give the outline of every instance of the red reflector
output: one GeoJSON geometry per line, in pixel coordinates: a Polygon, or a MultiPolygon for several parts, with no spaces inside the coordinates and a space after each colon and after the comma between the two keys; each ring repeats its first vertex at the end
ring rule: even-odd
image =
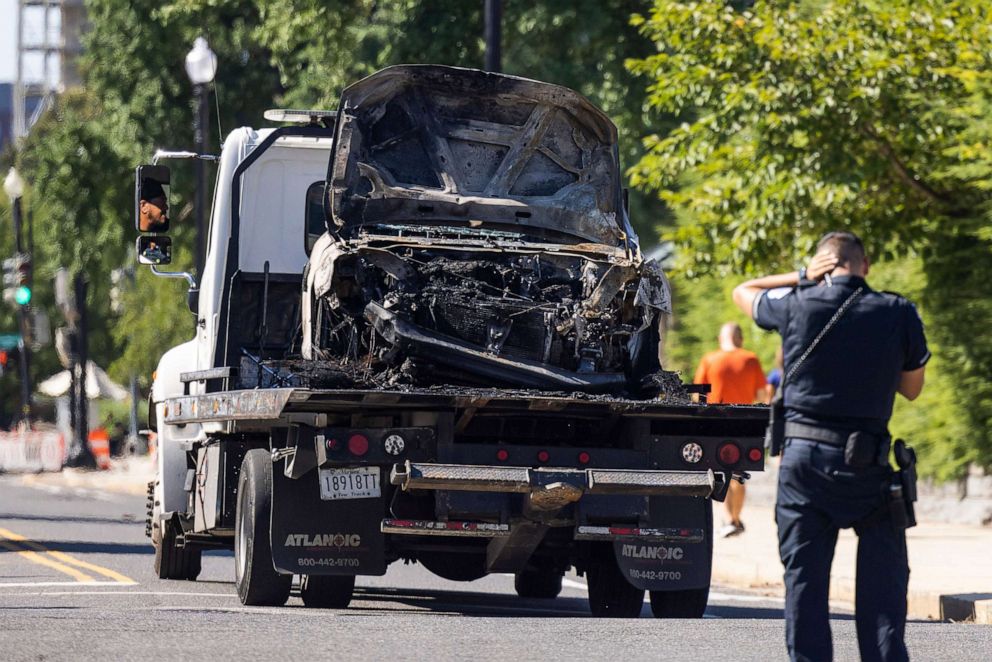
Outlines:
{"type": "Polygon", "coordinates": [[[537,457],[538,461],[543,462],[541,463],[548,462],[550,458],[550,454],[546,451],[543,450],[538,452],[537,457]]]}
{"type": "Polygon", "coordinates": [[[762,460],[763,454],[763,450],[757,447],[751,447],[748,452],[748,459],[752,462],[758,462],[762,460]]]}
{"type": "Polygon", "coordinates": [[[718,457],[721,464],[729,466],[738,463],[741,458],[741,452],[739,447],[735,444],[729,441],[718,448],[718,457]]]}
{"type": "Polygon", "coordinates": [[[327,450],[335,450],[339,448],[339,443],[337,439],[331,438],[332,439],[327,439],[325,443],[327,450]]]}
{"type": "Polygon", "coordinates": [[[351,454],[358,456],[363,456],[368,452],[369,446],[369,441],[364,435],[356,434],[350,437],[348,441],[348,449],[351,454]]]}
{"type": "Polygon", "coordinates": [[[583,465],[589,463],[591,458],[588,452],[580,452],[578,455],[578,462],[583,465]]]}
{"type": "Polygon", "coordinates": [[[508,460],[509,454],[507,450],[503,449],[499,449],[496,454],[497,459],[500,461],[504,461],[508,460]]]}

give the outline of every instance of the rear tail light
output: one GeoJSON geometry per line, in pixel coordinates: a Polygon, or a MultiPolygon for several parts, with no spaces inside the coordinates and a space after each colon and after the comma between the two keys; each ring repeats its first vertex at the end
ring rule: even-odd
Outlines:
{"type": "Polygon", "coordinates": [[[369,442],[368,438],[360,434],[354,434],[349,439],[347,443],[348,449],[350,453],[356,456],[363,456],[369,451],[369,442]]]}
{"type": "Polygon", "coordinates": [[[728,442],[721,445],[718,449],[718,459],[720,463],[726,466],[731,466],[737,464],[741,458],[741,450],[734,442],[728,442]]]}
{"type": "Polygon", "coordinates": [[[499,449],[496,454],[497,459],[500,461],[507,461],[509,457],[509,452],[505,449],[499,449]]]}
{"type": "Polygon", "coordinates": [[[760,462],[763,457],[763,450],[758,447],[753,447],[748,450],[748,459],[752,462],[760,462]]]}
{"type": "Polygon", "coordinates": [[[577,458],[579,463],[583,465],[590,463],[591,458],[590,454],[586,452],[580,452],[577,458]]]}
{"type": "Polygon", "coordinates": [[[550,454],[546,450],[538,451],[537,457],[538,461],[543,463],[548,462],[550,458],[550,454]]]}

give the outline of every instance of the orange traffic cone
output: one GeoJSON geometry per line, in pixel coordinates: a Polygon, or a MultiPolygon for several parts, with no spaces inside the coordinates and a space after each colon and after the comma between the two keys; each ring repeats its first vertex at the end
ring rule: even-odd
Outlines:
{"type": "Polygon", "coordinates": [[[90,449],[95,459],[98,468],[102,470],[106,470],[110,469],[110,441],[108,432],[104,428],[100,427],[90,431],[88,441],[90,449]]]}

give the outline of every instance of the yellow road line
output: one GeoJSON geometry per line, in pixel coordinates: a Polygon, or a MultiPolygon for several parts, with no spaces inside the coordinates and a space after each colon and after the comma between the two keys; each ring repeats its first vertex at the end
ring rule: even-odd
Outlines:
{"type": "Polygon", "coordinates": [[[51,568],[75,578],[79,582],[91,582],[96,580],[94,578],[74,568],[55,561],[48,558],[42,554],[34,551],[26,550],[6,540],[0,540],[0,547],[6,548],[10,551],[15,553],[29,561],[51,568]]]}
{"type": "Polygon", "coordinates": [[[36,551],[18,551],[21,555],[33,554],[45,560],[41,561],[36,558],[30,559],[45,565],[54,564],[49,567],[61,566],[56,569],[66,572],[65,568],[70,571],[66,573],[77,577],[78,581],[95,581],[93,577],[62,564],[67,564],[91,571],[124,584],[136,584],[134,580],[115,571],[74,557],[66,553],[47,549],[47,548],[20,535],[6,529],[0,528],[0,544],[12,551],[17,551],[22,548],[15,549],[4,543],[3,538],[36,551]],[[45,554],[63,563],[56,562],[40,554],[45,554]],[[80,575],[84,579],[79,579],[80,575]]]}

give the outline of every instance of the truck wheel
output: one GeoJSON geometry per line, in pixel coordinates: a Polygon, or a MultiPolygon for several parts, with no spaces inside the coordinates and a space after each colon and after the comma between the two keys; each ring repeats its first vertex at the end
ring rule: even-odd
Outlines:
{"type": "Polygon", "coordinates": [[[563,573],[552,568],[529,567],[515,575],[515,580],[514,584],[517,595],[522,598],[554,599],[561,593],[563,573]]]}
{"type": "Polygon", "coordinates": [[[650,591],[650,600],[652,612],[655,618],[668,618],[697,619],[703,617],[708,601],[709,587],[704,588],[672,591],[650,591]]]}
{"type": "Polygon", "coordinates": [[[301,589],[301,597],[306,607],[343,609],[348,606],[352,598],[356,578],[354,575],[346,576],[308,575],[303,578],[301,589]]]}
{"type": "Polygon", "coordinates": [[[165,530],[162,534],[159,527],[153,527],[152,536],[153,545],[155,550],[154,565],[157,576],[161,579],[169,579],[176,580],[183,579],[192,581],[197,578],[201,570],[201,550],[188,547],[177,547],[177,539],[176,524],[172,521],[167,521],[164,526],[165,530]]]}
{"type": "Polygon", "coordinates": [[[645,590],[634,587],[627,581],[616,562],[611,545],[608,549],[589,565],[587,572],[590,608],[593,615],[598,617],[631,618],[639,617],[643,604],[645,590]]]}
{"type": "Polygon", "coordinates": [[[272,463],[269,453],[264,449],[252,449],[246,453],[241,468],[238,491],[235,539],[235,553],[236,587],[242,604],[254,606],[281,606],[287,601],[291,590],[292,576],[278,573],[273,566],[270,535],[272,480],[272,463]]]}

